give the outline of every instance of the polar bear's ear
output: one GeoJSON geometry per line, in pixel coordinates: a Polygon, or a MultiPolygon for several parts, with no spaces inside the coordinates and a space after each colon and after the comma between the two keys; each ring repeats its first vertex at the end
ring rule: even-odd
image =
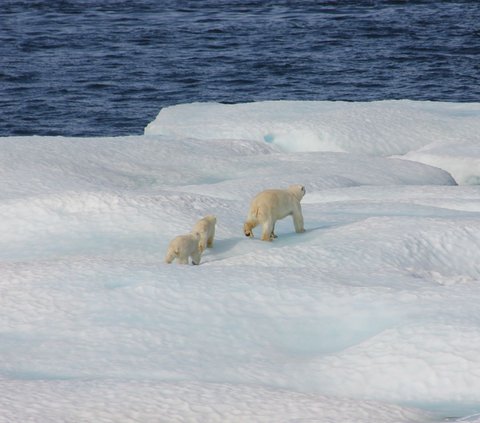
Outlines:
{"type": "Polygon", "coordinates": [[[298,185],[300,199],[303,198],[306,192],[305,186],[301,185],[298,185]]]}

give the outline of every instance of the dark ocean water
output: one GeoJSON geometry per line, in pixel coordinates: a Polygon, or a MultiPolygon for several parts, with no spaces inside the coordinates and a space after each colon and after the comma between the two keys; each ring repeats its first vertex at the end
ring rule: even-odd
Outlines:
{"type": "Polygon", "coordinates": [[[193,1],[145,0],[0,0],[0,135],[50,135],[83,136],[140,134],[163,106],[200,101],[216,101],[230,103],[283,99],[296,100],[339,100],[362,101],[382,99],[405,99],[480,102],[480,1],[253,1],[197,0],[193,1]]]}

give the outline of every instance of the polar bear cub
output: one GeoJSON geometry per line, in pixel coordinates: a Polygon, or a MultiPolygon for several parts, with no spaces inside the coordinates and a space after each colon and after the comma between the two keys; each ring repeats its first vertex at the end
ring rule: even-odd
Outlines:
{"type": "Polygon", "coordinates": [[[192,232],[199,232],[200,236],[199,248],[201,253],[208,247],[209,248],[213,247],[213,243],[215,234],[215,227],[217,219],[214,215],[208,215],[198,221],[193,228],[192,232]]]}
{"type": "Polygon", "coordinates": [[[296,233],[304,232],[304,222],[300,202],[305,194],[305,186],[297,184],[289,186],[287,189],[271,189],[263,191],[256,195],[252,200],[246,222],[244,224],[244,234],[248,237],[253,237],[253,229],[260,224],[262,225],[262,234],[261,239],[264,241],[270,241],[276,237],[274,231],[276,221],[284,218],[290,214],[292,217],[296,233]]]}
{"type": "Polygon", "coordinates": [[[165,257],[165,262],[169,264],[173,262],[176,258],[179,264],[188,264],[190,256],[192,259],[192,264],[196,265],[200,264],[201,254],[199,244],[201,237],[198,232],[193,232],[188,234],[175,237],[169,244],[166,256],[165,257]]]}

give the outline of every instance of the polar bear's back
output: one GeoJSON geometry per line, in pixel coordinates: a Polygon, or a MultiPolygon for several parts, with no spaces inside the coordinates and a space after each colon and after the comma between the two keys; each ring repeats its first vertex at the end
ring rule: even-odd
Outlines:
{"type": "Polygon", "coordinates": [[[185,235],[180,235],[176,237],[170,242],[169,247],[171,249],[177,253],[180,251],[184,251],[188,253],[194,252],[198,247],[199,240],[200,238],[198,234],[187,234],[185,235]]]}
{"type": "Polygon", "coordinates": [[[276,219],[281,219],[292,213],[294,205],[297,201],[293,194],[287,190],[277,189],[268,189],[257,194],[253,199],[251,203],[250,214],[258,218],[265,217],[265,218],[270,217],[276,219]],[[268,214],[271,216],[261,216],[258,214],[268,214]]]}
{"type": "Polygon", "coordinates": [[[213,215],[208,215],[201,219],[194,225],[193,230],[193,231],[200,232],[198,233],[206,232],[210,233],[215,226],[216,222],[216,217],[213,215]]]}
{"type": "Polygon", "coordinates": [[[273,199],[279,198],[288,194],[287,190],[281,189],[268,189],[258,193],[255,197],[255,198],[266,197],[273,199]]]}

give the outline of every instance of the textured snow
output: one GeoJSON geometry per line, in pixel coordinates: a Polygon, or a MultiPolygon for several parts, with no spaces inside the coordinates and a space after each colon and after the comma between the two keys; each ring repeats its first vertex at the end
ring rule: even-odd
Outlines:
{"type": "Polygon", "coordinates": [[[345,398],[337,399],[319,395],[299,393],[257,386],[189,382],[169,383],[146,381],[107,381],[79,381],[74,383],[63,381],[24,381],[13,383],[0,381],[0,387],[6,394],[2,401],[8,404],[0,418],[4,421],[81,422],[163,422],[215,422],[222,423],[226,421],[241,422],[311,422],[334,423],[340,421],[349,421],[363,423],[369,423],[373,421],[392,422],[406,421],[411,422],[427,421],[430,417],[428,413],[372,401],[353,401],[345,398]],[[28,407],[20,406],[19,398],[27,398],[31,402],[28,407]]]}
{"type": "Polygon", "coordinates": [[[403,422],[480,421],[480,260],[480,188],[475,182],[478,153],[478,104],[443,104],[404,101],[368,103],[276,102],[229,106],[192,104],[164,109],[143,136],[110,138],[0,137],[0,422],[403,422]],[[252,195],[263,189],[291,184],[302,183],[308,190],[302,202],[306,233],[296,235],[290,218],[277,223],[278,238],[270,243],[245,238],[241,230],[252,195]],[[201,266],[165,265],[163,260],[169,240],[190,230],[197,219],[212,212],[218,217],[215,246],[204,253],[201,266]],[[286,134],[298,133],[330,133],[330,149],[307,138],[290,142],[286,134]]]}

